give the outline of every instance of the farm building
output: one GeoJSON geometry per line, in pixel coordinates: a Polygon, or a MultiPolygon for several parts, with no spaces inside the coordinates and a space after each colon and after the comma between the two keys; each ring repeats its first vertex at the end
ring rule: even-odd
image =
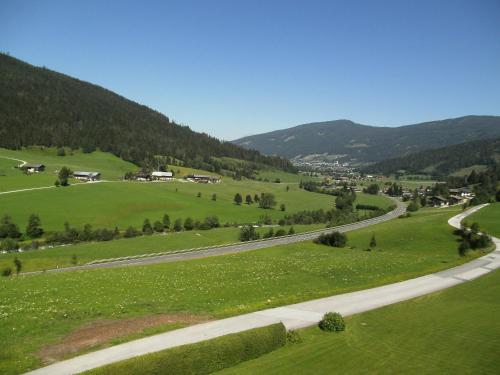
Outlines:
{"type": "Polygon", "coordinates": [[[220,177],[215,177],[206,175],[190,174],[186,176],[186,179],[192,181],[199,183],[216,183],[220,182],[220,177]]]}
{"type": "Polygon", "coordinates": [[[73,173],[73,177],[80,180],[87,181],[96,181],[100,180],[100,173],[98,172],[90,172],[80,171],[76,171],[73,173]]]}
{"type": "Polygon", "coordinates": [[[33,164],[27,163],[23,165],[20,167],[30,173],[34,173],[43,172],[45,169],[45,165],[43,164],[33,164]]]}
{"type": "Polygon", "coordinates": [[[172,172],[168,172],[154,171],[151,175],[152,179],[157,180],[164,180],[162,181],[170,180],[173,178],[173,174],[172,172]]]}
{"type": "Polygon", "coordinates": [[[433,196],[428,198],[428,202],[429,202],[431,206],[438,207],[444,207],[449,205],[449,201],[446,199],[440,196],[433,196]]]}

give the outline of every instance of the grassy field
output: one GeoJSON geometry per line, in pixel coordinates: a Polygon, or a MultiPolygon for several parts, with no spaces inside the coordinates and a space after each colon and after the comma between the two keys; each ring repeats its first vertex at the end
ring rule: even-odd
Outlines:
{"type": "MultiPolygon", "coordinates": [[[[77,264],[85,264],[93,260],[170,251],[237,242],[240,229],[233,227],[201,231],[190,231],[169,233],[165,235],[144,236],[128,239],[123,239],[105,242],[94,242],[29,251],[21,253],[12,253],[0,254],[0,270],[6,267],[13,267],[13,261],[16,256],[23,262],[23,272],[27,272],[47,269],[68,267],[73,265],[72,260],[73,256],[77,256],[77,264]]],[[[311,225],[293,225],[296,233],[324,228],[325,224],[315,224],[311,225]]],[[[262,235],[267,232],[270,228],[262,227],[255,230],[262,235]]],[[[290,226],[273,228],[275,230],[282,228],[288,231],[290,226]]]]}
{"type": "Polygon", "coordinates": [[[478,223],[481,229],[492,235],[496,237],[500,237],[500,203],[497,202],[489,205],[476,212],[464,220],[470,224],[474,222],[478,223]]]}
{"type": "Polygon", "coordinates": [[[243,182],[228,180],[218,184],[198,184],[187,182],[144,183],[138,182],[122,182],[85,184],[44,190],[27,191],[0,196],[1,205],[0,214],[10,214],[16,223],[25,228],[30,213],[38,213],[46,230],[62,230],[64,222],[68,221],[71,225],[81,227],[87,223],[100,228],[105,227],[112,228],[116,226],[124,230],[128,225],[140,226],[146,217],[152,220],[161,220],[164,213],[168,213],[172,219],[190,217],[201,220],[208,215],[217,215],[222,223],[229,222],[249,223],[257,221],[261,215],[267,214],[274,218],[282,218],[286,213],[307,209],[332,208],[334,200],[331,196],[304,191],[293,185],[287,193],[285,185],[248,181],[243,182]],[[286,204],[286,211],[282,212],[278,208],[269,210],[260,209],[257,204],[247,205],[237,205],[233,203],[234,195],[238,192],[244,196],[248,194],[254,195],[263,192],[274,193],[278,204],[286,204]],[[214,193],[218,196],[215,202],[211,198],[214,193]],[[196,197],[199,191],[202,197],[196,197]]]}
{"type": "Polygon", "coordinates": [[[447,223],[449,217],[459,212],[459,208],[421,210],[411,218],[395,220],[349,234],[349,248],[335,249],[307,242],[239,254],[183,262],[102,270],[82,271],[60,274],[4,278],[0,279],[0,332],[7,345],[0,348],[0,373],[17,373],[40,365],[40,361],[34,354],[47,343],[57,342],[74,329],[92,321],[103,319],[119,319],[164,313],[188,313],[221,317],[370,287],[413,277],[459,264],[470,259],[458,257],[456,239],[447,223]],[[372,235],[376,235],[378,246],[372,252],[365,251],[372,235]]]}
{"type": "Polygon", "coordinates": [[[82,170],[87,171],[96,171],[101,172],[103,179],[112,180],[117,180],[122,178],[127,171],[136,171],[138,167],[115,156],[110,154],[97,151],[87,154],[77,151],[66,150],[67,156],[57,156],[55,148],[43,148],[34,147],[21,150],[14,150],[0,149],[0,170],[4,171],[6,176],[0,176],[0,191],[6,191],[27,188],[53,185],[57,177],[55,172],[65,165],[74,171],[82,170]],[[20,162],[2,158],[7,157],[23,160],[29,163],[42,163],[46,165],[45,172],[26,175],[20,170],[13,167],[20,164],[20,162]]]}
{"type": "Polygon", "coordinates": [[[315,327],[299,331],[303,339],[302,343],[287,346],[257,359],[246,362],[220,373],[225,375],[234,374],[417,374],[497,374],[500,367],[500,325],[497,320],[500,315],[500,270],[471,282],[440,292],[405,302],[346,318],[347,328],[345,332],[338,334],[326,333],[315,327]]]}

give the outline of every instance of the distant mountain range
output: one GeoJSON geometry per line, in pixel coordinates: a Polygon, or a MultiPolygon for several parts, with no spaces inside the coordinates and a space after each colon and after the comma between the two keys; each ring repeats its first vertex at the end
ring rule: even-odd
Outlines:
{"type": "Polygon", "coordinates": [[[466,116],[464,117],[428,122],[398,127],[377,127],[358,124],[348,120],[339,120],[306,124],[286,129],[245,137],[232,142],[237,145],[256,150],[268,155],[277,155],[292,159],[315,159],[348,161],[362,164],[384,160],[423,151],[471,141],[496,138],[500,137],[500,116],[466,116]]]}
{"type": "Polygon", "coordinates": [[[365,171],[389,175],[402,171],[415,174],[430,174],[436,176],[445,176],[466,169],[478,169],[485,168],[490,165],[500,162],[500,138],[495,139],[474,141],[420,152],[397,158],[389,159],[371,165],[366,167],[365,171]]]}
{"type": "Polygon", "coordinates": [[[126,160],[141,164],[150,161],[157,155],[165,156],[173,160],[180,160],[187,166],[216,171],[221,168],[220,163],[215,157],[229,157],[271,166],[293,171],[290,161],[280,158],[265,156],[254,150],[248,150],[228,142],[222,142],[206,134],[195,132],[185,126],[180,126],[162,114],[98,86],[43,68],[36,67],[4,54],[0,54],[0,147],[15,149],[32,145],[83,148],[84,152],[90,152],[98,148],[103,151],[112,153],[126,160]]]}

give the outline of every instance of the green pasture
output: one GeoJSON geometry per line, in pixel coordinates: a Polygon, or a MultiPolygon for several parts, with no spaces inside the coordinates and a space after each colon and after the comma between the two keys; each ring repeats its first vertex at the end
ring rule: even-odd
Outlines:
{"type": "Polygon", "coordinates": [[[315,327],[298,331],[304,341],[298,344],[286,346],[254,360],[248,361],[220,373],[225,375],[236,374],[405,374],[497,374],[500,367],[500,325],[497,320],[500,315],[500,270],[473,281],[437,293],[353,316],[346,319],[347,330],[337,334],[324,332],[315,327]]]}
{"type": "Polygon", "coordinates": [[[479,224],[481,230],[483,230],[492,235],[496,237],[500,237],[500,203],[496,202],[498,203],[493,203],[483,208],[482,209],[466,218],[465,221],[471,224],[475,222],[479,224]]]}
{"type": "MultiPolygon", "coordinates": [[[[121,257],[170,251],[238,242],[239,228],[229,227],[202,231],[198,230],[178,232],[170,232],[164,235],[143,236],[129,239],[122,239],[105,242],[94,242],[27,251],[20,253],[12,253],[0,254],[0,271],[6,267],[13,267],[13,261],[15,257],[21,260],[23,265],[23,272],[26,272],[73,266],[73,256],[76,256],[77,265],[85,264],[91,261],[100,259],[121,257]]],[[[325,224],[315,224],[311,225],[293,225],[296,233],[323,228],[325,224]]],[[[266,227],[262,227],[255,230],[262,235],[270,229],[266,227]]],[[[289,226],[275,227],[272,230],[285,229],[288,234],[289,226]]]]}
{"type": "Polygon", "coordinates": [[[43,186],[52,186],[57,178],[57,172],[62,166],[66,166],[75,171],[97,171],[101,173],[103,179],[110,180],[118,180],[122,178],[127,171],[136,171],[138,167],[111,154],[98,151],[90,153],[84,153],[80,151],[66,149],[66,156],[56,156],[56,148],[47,148],[33,147],[20,150],[14,150],[0,149],[0,169],[7,173],[5,176],[0,176],[0,191],[6,191],[43,186]],[[5,157],[15,158],[26,161],[29,163],[38,163],[43,164],[47,167],[44,172],[27,175],[17,168],[12,168],[22,163],[13,160],[5,159],[5,157]]]}
{"type": "Polygon", "coordinates": [[[217,184],[200,184],[189,182],[161,182],[153,183],[129,182],[91,183],[41,190],[28,191],[0,196],[0,214],[10,214],[16,223],[25,228],[30,214],[35,213],[39,215],[46,230],[62,230],[64,222],[80,227],[87,223],[97,228],[112,228],[116,226],[124,230],[128,225],[141,226],[145,218],[152,220],[160,220],[166,212],[171,219],[191,217],[200,220],[209,215],[217,215],[222,223],[229,222],[248,223],[257,221],[259,217],[266,214],[276,219],[283,217],[286,213],[309,209],[333,208],[334,198],[330,196],[301,190],[295,184],[288,192],[283,184],[271,184],[252,181],[241,182],[229,180],[217,184]],[[279,205],[274,209],[263,210],[254,204],[235,205],[233,201],[235,193],[253,196],[262,192],[273,193],[279,205]],[[281,203],[285,203],[286,211],[282,212],[278,208],[281,203]],[[217,201],[212,200],[212,194],[217,194],[217,201]],[[200,191],[201,197],[196,197],[200,191]]]}
{"type": "Polygon", "coordinates": [[[0,278],[0,332],[4,342],[10,343],[0,348],[0,373],[17,373],[42,365],[35,354],[42,346],[59,340],[77,327],[98,319],[116,319],[162,313],[184,312],[222,317],[371,287],[417,276],[463,263],[478,254],[463,258],[458,257],[456,237],[447,222],[448,218],[460,212],[460,208],[424,209],[409,218],[394,220],[348,234],[349,247],[338,249],[307,242],[231,255],[181,262],[100,270],[0,278]],[[374,233],[378,244],[372,251],[365,251],[374,233]]]}

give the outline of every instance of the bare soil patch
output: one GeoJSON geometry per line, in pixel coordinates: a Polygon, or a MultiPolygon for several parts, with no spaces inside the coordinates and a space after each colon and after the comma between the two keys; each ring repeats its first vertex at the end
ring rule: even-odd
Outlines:
{"type": "Polygon", "coordinates": [[[109,343],[110,340],[141,332],[146,329],[168,324],[179,323],[189,325],[205,322],[210,320],[210,316],[206,316],[183,314],[158,314],[155,315],[117,320],[98,320],[78,328],[65,337],[59,342],[48,345],[42,348],[37,354],[45,364],[47,364],[61,360],[82,351],[87,350],[93,347],[109,343]]]}

